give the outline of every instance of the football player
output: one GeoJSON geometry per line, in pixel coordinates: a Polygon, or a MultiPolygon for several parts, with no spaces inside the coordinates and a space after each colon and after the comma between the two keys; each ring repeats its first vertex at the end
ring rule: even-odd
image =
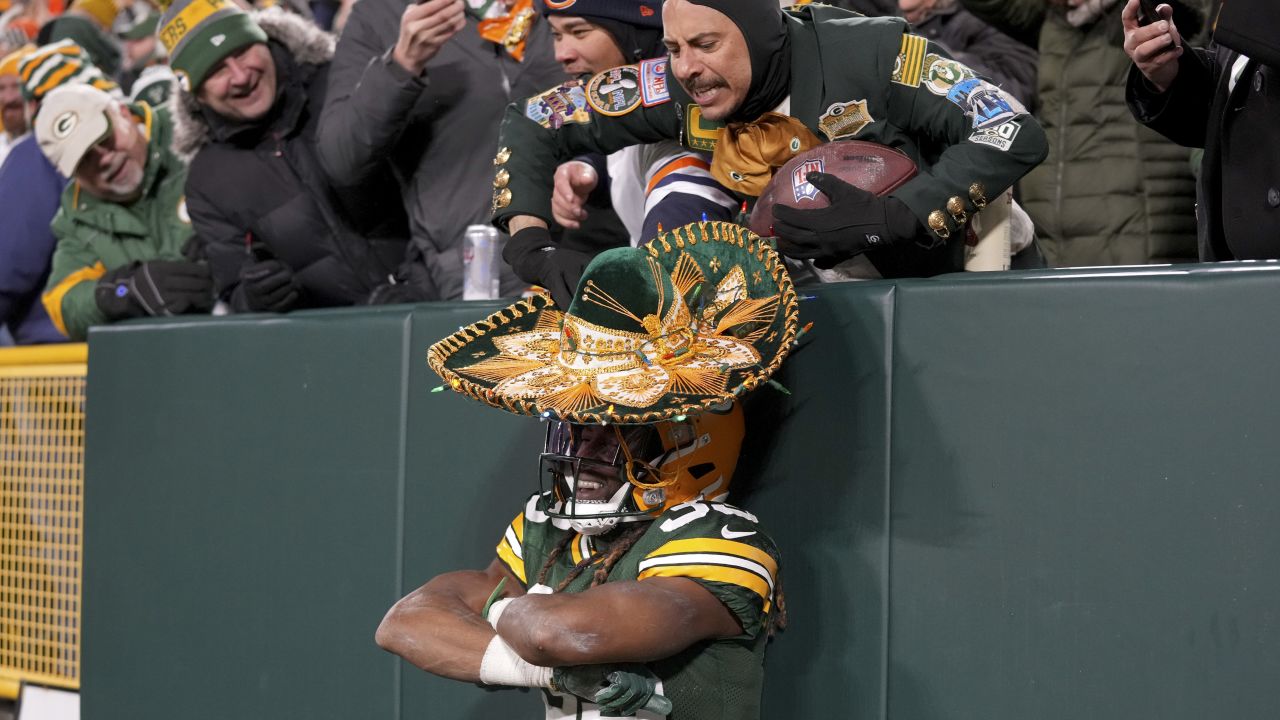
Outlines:
{"type": "Polygon", "coordinates": [[[725,503],[743,436],[743,416],[735,402],[705,412],[647,425],[585,425],[551,421],[540,460],[544,488],[532,496],[504,532],[487,569],[441,574],[398,602],[388,613],[376,633],[379,644],[426,671],[454,679],[491,685],[543,688],[549,718],[590,718],[618,715],[758,718],[765,648],[770,632],[785,623],[776,548],[751,514],[725,503]]]}

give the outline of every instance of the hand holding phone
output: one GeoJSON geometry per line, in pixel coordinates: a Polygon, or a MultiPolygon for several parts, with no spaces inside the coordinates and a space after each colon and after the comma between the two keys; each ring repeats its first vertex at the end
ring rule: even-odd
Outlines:
{"type": "Polygon", "coordinates": [[[1154,0],[1139,0],[1140,12],[1137,23],[1141,26],[1146,26],[1161,18],[1157,11],[1158,3],[1154,0]]]}
{"type": "Polygon", "coordinates": [[[1180,57],[1184,50],[1179,32],[1171,16],[1167,20],[1159,11],[1165,7],[1156,0],[1128,0],[1121,15],[1124,32],[1124,50],[1150,84],[1160,92],[1165,92],[1177,76],[1180,57]]]}

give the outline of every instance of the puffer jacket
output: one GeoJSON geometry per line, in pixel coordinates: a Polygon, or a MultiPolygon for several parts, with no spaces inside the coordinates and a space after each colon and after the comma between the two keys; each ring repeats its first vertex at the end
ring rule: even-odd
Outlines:
{"type": "MultiPolygon", "coordinates": [[[[464,237],[468,225],[489,223],[493,191],[493,159],[498,148],[498,128],[507,105],[540,93],[568,79],[555,58],[549,24],[539,16],[533,20],[521,62],[479,34],[478,21],[468,13],[465,27],[452,37],[427,65],[424,76],[412,76],[391,58],[404,11],[417,0],[362,0],[354,5],[334,58],[328,102],[320,128],[321,158],[331,178],[362,178],[389,168],[399,178],[402,201],[410,216],[413,247],[406,272],[430,299],[453,300],[463,297],[464,237]]],[[[526,286],[503,264],[502,295],[518,294],[526,286]]],[[[619,238],[625,244],[625,229],[618,224],[619,238]]]]}
{"type": "Polygon", "coordinates": [[[211,266],[216,294],[238,311],[252,310],[240,285],[240,271],[247,263],[274,258],[289,266],[301,288],[297,308],[359,304],[398,267],[408,242],[407,220],[393,178],[388,174],[345,186],[329,181],[317,160],[316,129],[328,84],[328,69],[334,46],[332,37],[300,18],[273,10],[260,12],[254,17],[266,33],[277,73],[277,100],[266,118],[248,123],[228,120],[200,106],[189,92],[180,91],[172,102],[176,121],[175,151],[192,157],[186,189],[188,207],[204,256],[211,266]]]}
{"type": "MultiPolygon", "coordinates": [[[[964,7],[1014,37],[1039,48],[1038,103],[1034,111],[1050,138],[1049,158],[1020,182],[1022,204],[1035,223],[1038,236],[1050,266],[1120,265],[1196,261],[1195,183],[1189,168],[1189,152],[1135,121],[1126,104],[1125,90],[1130,61],[1123,49],[1122,12],[1124,0],[1102,0],[1103,12],[1097,20],[1077,27],[1068,22],[1063,8],[1052,7],[1044,0],[962,0],[964,7]]],[[[1202,0],[1171,0],[1178,26],[1188,38],[1199,32],[1205,16],[1202,0]]]]}

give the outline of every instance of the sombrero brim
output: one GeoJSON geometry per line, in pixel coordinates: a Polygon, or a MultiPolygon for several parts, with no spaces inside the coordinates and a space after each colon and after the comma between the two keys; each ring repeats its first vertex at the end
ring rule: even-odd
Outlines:
{"type": "MultiPolygon", "coordinates": [[[[646,424],[696,413],[746,394],[768,380],[786,358],[796,340],[798,320],[797,297],[789,275],[772,245],[744,228],[728,223],[704,222],[662,234],[644,249],[609,251],[637,263],[643,261],[668,276],[677,296],[663,317],[663,328],[692,327],[682,335],[688,343],[671,352],[668,341],[678,333],[645,334],[613,329],[561,311],[544,295],[523,299],[437,342],[428,350],[428,363],[453,390],[508,412],[585,423],[646,424]]],[[[585,271],[574,309],[590,294],[608,295],[591,281],[596,261],[585,271]]],[[[613,295],[625,296],[625,290],[612,289],[613,295]]]]}

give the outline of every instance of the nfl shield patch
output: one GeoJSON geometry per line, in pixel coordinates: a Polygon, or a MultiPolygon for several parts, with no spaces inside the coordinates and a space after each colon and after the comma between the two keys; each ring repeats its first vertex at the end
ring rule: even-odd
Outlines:
{"type": "Polygon", "coordinates": [[[808,174],[815,172],[825,172],[825,165],[821,158],[807,161],[798,166],[792,173],[793,194],[796,202],[816,199],[819,193],[818,188],[807,181],[808,174]]]}
{"type": "Polygon", "coordinates": [[[641,99],[644,107],[650,107],[668,102],[670,98],[667,75],[668,59],[664,57],[655,59],[645,60],[640,63],[641,79],[641,99]]]}

